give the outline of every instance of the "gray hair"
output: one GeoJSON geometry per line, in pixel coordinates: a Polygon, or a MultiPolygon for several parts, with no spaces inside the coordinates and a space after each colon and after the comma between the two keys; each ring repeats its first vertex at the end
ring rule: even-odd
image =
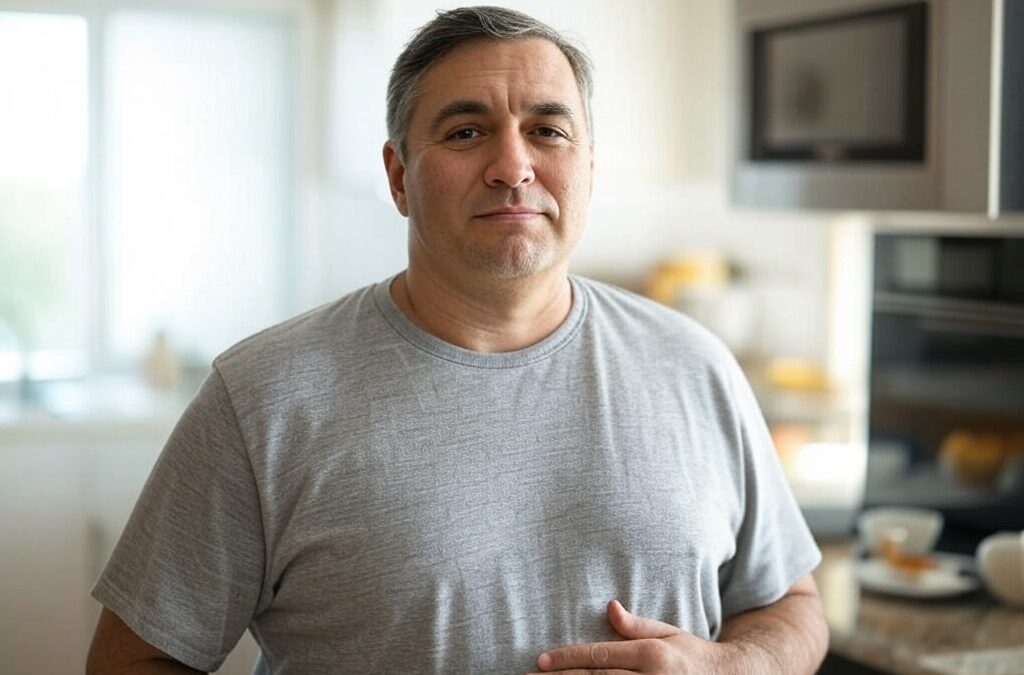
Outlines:
{"type": "Polygon", "coordinates": [[[573,72],[584,106],[589,138],[593,145],[593,125],[591,103],[593,91],[593,65],[585,52],[549,26],[523,13],[505,8],[488,6],[477,6],[437,12],[437,16],[418,30],[405,47],[393,66],[387,89],[387,132],[400,157],[405,157],[407,133],[413,109],[419,94],[419,85],[426,71],[441,58],[465,42],[476,39],[513,40],[531,38],[542,38],[554,44],[566,57],[573,72]]]}

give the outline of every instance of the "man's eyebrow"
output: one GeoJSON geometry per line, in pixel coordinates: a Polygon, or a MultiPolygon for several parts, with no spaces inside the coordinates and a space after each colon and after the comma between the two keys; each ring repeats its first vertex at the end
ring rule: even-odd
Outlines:
{"type": "MultiPolygon", "coordinates": [[[[439,127],[449,118],[460,115],[485,114],[490,112],[491,108],[483,102],[469,99],[453,101],[444,106],[432,119],[430,127],[430,134],[436,133],[439,127]]],[[[575,123],[576,118],[571,107],[560,102],[539,102],[527,105],[527,112],[533,115],[548,116],[558,116],[567,118],[571,123],[575,123]]]]}
{"type": "Polygon", "coordinates": [[[444,106],[433,118],[431,122],[430,129],[431,134],[435,133],[445,120],[455,116],[467,114],[484,114],[490,111],[490,107],[480,101],[470,100],[456,100],[444,106]]]}
{"type": "Polygon", "coordinates": [[[567,118],[571,122],[575,122],[575,116],[572,109],[567,105],[556,102],[541,102],[532,104],[527,108],[530,113],[535,115],[550,116],[559,116],[567,118]]]}

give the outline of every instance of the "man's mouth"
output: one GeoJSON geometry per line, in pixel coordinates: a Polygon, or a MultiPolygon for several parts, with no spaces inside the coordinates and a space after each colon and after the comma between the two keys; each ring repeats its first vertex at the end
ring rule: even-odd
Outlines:
{"type": "Polygon", "coordinates": [[[476,218],[497,220],[524,221],[543,215],[540,211],[534,209],[521,207],[505,207],[497,209],[489,210],[475,215],[476,218]]]}

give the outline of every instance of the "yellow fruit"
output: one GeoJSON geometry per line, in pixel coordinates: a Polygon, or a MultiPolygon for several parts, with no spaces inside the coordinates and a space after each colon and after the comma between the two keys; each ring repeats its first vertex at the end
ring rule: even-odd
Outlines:
{"type": "Polygon", "coordinates": [[[1000,473],[1009,453],[1009,445],[1000,434],[991,432],[981,433],[974,433],[958,430],[947,435],[940,446],[940,463],[951,476],[965,484],[977,487],[984,487],[990,485],[1000,473]]]}

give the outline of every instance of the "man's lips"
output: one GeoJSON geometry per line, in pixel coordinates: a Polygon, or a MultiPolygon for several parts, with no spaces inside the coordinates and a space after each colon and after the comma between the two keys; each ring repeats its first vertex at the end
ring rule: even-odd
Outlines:
{"type": "Polygon", "coordinates": [[[544,214],[542,212],[533,209],[516,207],[510,207],[483,212],[476,215],[475,218],[501,220],[528,220],[544,214]]]}

